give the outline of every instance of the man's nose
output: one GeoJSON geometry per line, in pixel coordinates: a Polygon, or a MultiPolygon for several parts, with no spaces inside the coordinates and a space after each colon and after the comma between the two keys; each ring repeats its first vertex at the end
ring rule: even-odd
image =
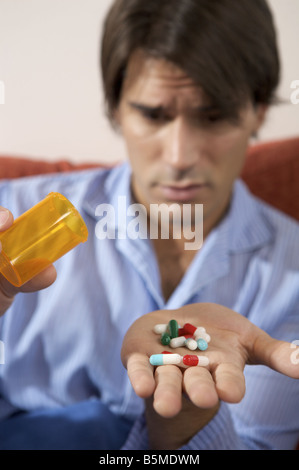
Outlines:
{"type": "Polygon", "coordinates": [[[183,117],[178,117],[169,124],[165,138],[163,152],[163,157],[165,162],[177,170],[185,170],[194,166],[198,158],[198,135],[195,129],[183,117]]]}

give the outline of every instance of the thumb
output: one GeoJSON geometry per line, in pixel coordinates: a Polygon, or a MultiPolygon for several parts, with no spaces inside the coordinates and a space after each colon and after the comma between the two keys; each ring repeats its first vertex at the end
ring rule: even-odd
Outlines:
{"type": "Polygon", "coordinates": [[[2,231],[6,230],[12,225],[13,221],[13,216],[10,211],[0,206],[0,231],[2,231]]]}
{"type": "Polygon", "coordinates": [[[251,364],[258,364],[265,365],[278,372],[293,378],[299,379],[299,348],[296,349],[296,344],[274,339],[262,331],[257,337],[253,345],[249,360],[251,364]]]}

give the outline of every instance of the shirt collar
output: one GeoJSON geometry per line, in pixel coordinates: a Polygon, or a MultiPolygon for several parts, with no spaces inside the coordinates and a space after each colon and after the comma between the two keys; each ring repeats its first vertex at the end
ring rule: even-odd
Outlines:
{"type": "Polygon", "coordinates": [[[99,171],[87,190],[83,202],[83,208],[88,215],[97,220],[99,218],[96,214],[97,209],[100,204],[109,204],[114,209],[115,215],[115,220],[109,221],[110,228],[124,228],[125,218],[123,212],[124,208],[126,212],[131,202],[131,169],[128,163],[126,162],[111,169],[103,170],[99,171]]]}
{"type": "Polygon", "coordinates": [[[250,251],[261,248],[263,246],[270,243],[273,239],[273,228],[263,212],[261,202],[251,194],[245,184],[241,180],[237,180],[234,185],[230,208],[224,223],[228,224],[229,243],[228,247],[230,252],[234,253],[250,251]]]}

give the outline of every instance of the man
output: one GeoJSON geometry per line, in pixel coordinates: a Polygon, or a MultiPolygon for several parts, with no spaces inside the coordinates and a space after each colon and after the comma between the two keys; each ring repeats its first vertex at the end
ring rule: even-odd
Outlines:
{"type": "MultiPolygon", "coordinates": [[[[2,277],[1,282],[1,338],[6,348],[6,362],[0,371],[1,414],[0,439],[3,448],[154,448],[295,448],[299,434],[299,417],[296,406],[298,367],[291,360],[291,344],[298,330],[298,262],[294,256],[298,241],[298,225],[252,197],[238,179],[250,138],[258,132],[273,98],[279,75],[279,63],[271,14],[264,0],[222,1],[169,0],[165,1],[117,0],[107,16],[102,45],[102,68],[108,115],[126,140],[129,162],[112,170],[87,172],[2,183],[0,190],[1,204],[17,216],[52,190],[64,193],[81,212],[89,230],[89,241],[61,259],[52,267],[25,285],[20,293],[2,277]],[[147,357],[161,348],[151,331],[155,321],[167,322],[174,314],[180,322],[205,322],[212,339],[208,352],[210,368],[156,367],[155,378],[147,357]],[[128,237],[126,216],[136,202],[143,207],[150,223],[157,224],[151,213],[153,204],[190,204],[192,229],[197,230],[196,206],[203,203],[203,247],[196,250],[185,250],[186,239],[170,231],[169,238],[128,237]],[[106,219],[106,237],[99,238],[103,203],[115,209],[115,217],[106,219]],[[243,369],[245,364],[262,364],[245,371],[247,391],[245,396],[243,369]],[[127,367],[133,388],[121,363],[121,347],[123,364],[127,367]],[[120,197],[126,201],[124,210],[119,204],[120,197]],[[168,432],[175,422],[176,432],[168,432]],[[181,398],[182,389],[189,399],[181,398]]],[[[2,229],[8,228],[12,220],[11,213],[2,211],[2,229]]]]}

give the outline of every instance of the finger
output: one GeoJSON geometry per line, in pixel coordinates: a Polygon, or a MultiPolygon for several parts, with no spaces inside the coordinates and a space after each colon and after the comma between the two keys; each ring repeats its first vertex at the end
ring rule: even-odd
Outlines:
{"type": "Polygon", "coordinates": [[[189,367],[184,373],[184,388],[189,398],[197,407],[204,408],[211,408],[217,405],[219,400],[214,381],[212,376],[208,369],[201,367],[189,367]]]}
{"type": "Polygon", "coordinates": [[[171,365],[161,366],[157,367],[155,372],[156,388],[154,395],[154,401],[153,405],[156,412],[164,417],[173,417],[180,412],[182,404],[182,372],[178,367],[171,365]]]}
{"type": "Polygon", "coordinates": [[[51,265],[45,269],[39,274],[29,281],[24,284],[23,286],[19,287],[14,286],[1,275],[0,282],[0,288],[2,292],[6,297],[10,298],[15,296],[19,292],[33,292],[44,289],[50,286],[56,280],[57,274],[55,267],[51,265]]]}
{"type": "Polygon", "coordinates": [[[130,355],[125,365],[127,369],[128,375],[133,388],[135,392],[138,396],[142,398],[146,398],[153,394],[155,389],[155,381],[153,373],[153,368],[150,364],[147,356],[140,353],[135,353],[130,355]]]}
{"type": "Polygon", "coordinates": [[[44,289],[48,287],[56,280],[57,274],[56,270],[54,266],[55,265],[50,265],[40,273],[32,279],[26,283],[22,287],[20,290],[24,292],[31,292],[44,289]]]}
{"type": "Polygon", "coordinates": [[[12,225],[13,221],[13,216],[10,211],[5,208],[4,209],[1,205],[0,208],[0,231],[2,231],[6,230],[12,225]]]}
{"type": "Polygon", "coordinates": [[[232,363],[220,363],[216,368],[213,374],[214,379],[218,395],[221,400],[230,403],[237,403],[241,401],[244,396],[245,392],[245,380],[244,375],[242,369],[238,366],[232,363]]]}

